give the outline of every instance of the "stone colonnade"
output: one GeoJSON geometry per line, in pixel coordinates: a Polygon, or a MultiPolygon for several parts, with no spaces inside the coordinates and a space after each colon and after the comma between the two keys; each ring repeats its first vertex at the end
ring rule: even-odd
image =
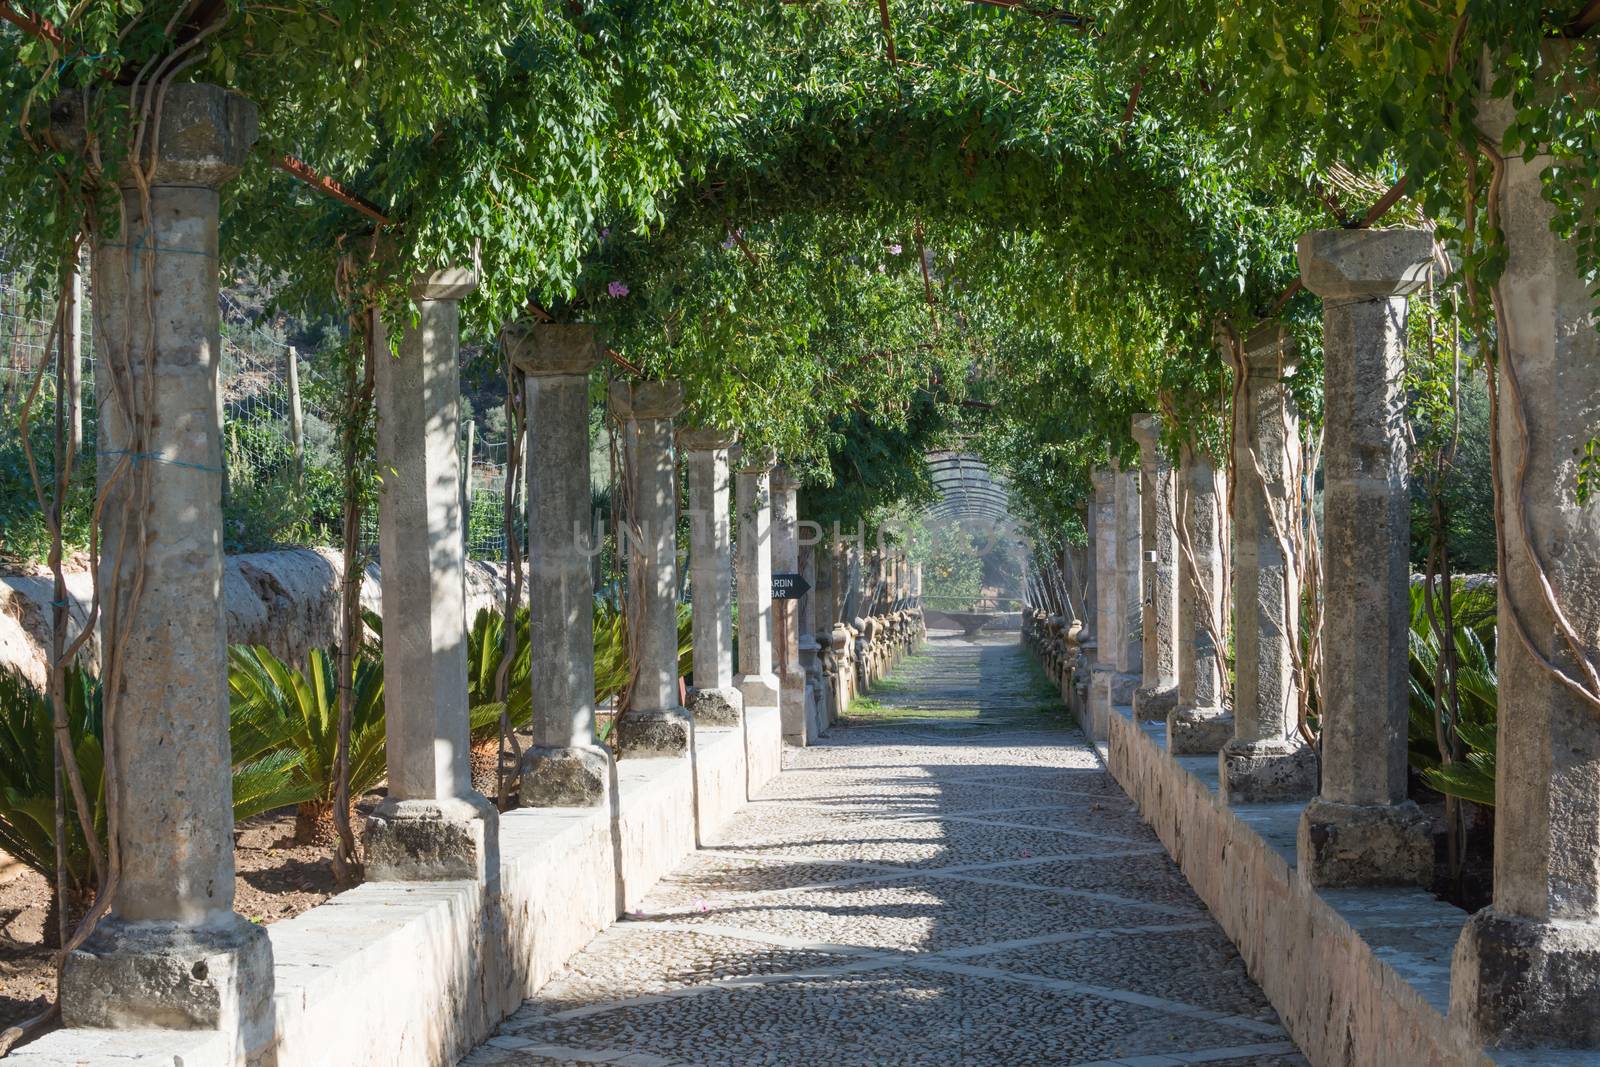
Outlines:
{"type": "MultiPolygon", "coordinates": [[[[1180,441],[1171,504],[1166,496],[1161,429],[1142,418],[1130,430],[1141,446],[1144,498],[1115,462],[1092,472],[1093,494],[1085,515],[1094,590],[1088,664],[1087,723],[1098,738],[1120,706],[1129,715],[1162,692],[1169,624],[1176,671],[1176,703],[1167,719],[1171,755],[1218,753],[1221,794],[1227,804],[1302,802],[1296,875],[1311,886],[1429,885],[1435,872],[1431,825],[1407,795],[1409,494],[1403,358],[1408,295],[1422,285],[1435,258],[1431,233],[1403,229],[1309,232],[1298,245],[1303,283],[1324,302],[1323,612],[1318,751],[1304,739],[1296,639],[1300,592],[1288,531],[1303,492],[1291,380],[1299,363],[1287,331],[1270,324],[1223,349],[1240,380],[1233,441],[1232,511],[1223,515],[1223,471],[1198,441],[1180,441]],[[1231,616],[1234,660],[1229,673],[1218,646],[1231,616]],[[1169,545],[1176,554],[1176,605],[1165,585],[1169,545]]],[[[1556,208],[1543,196],[1541,176],[1549,155],[1505,157],[1498,195],[1509,257],[1499,287],[1503,336],[1498,370],[1502,564],[1499,576],[1499,746],[1493,903],[1466,922],[1451,970],[1451,1018],[1481,1043],[1511,1047],[1600,1048],[1600,791],[1600,504],[1580,496],[1575,473],[1600,403],[1600,349],[1589,282],[1579,270],[1574,247],[1550,230],[1556,208]]],[[[1496,145],[1513,111],[1495,100],[1479,119],[1496,145]]],[[[1037,612],[1029,640],[1047,657],[1046,620],[1037,612]]]]}
{"type": "MultiPolygon", "coordinates": [[[[268,1055],[274,1035],[273,951],[265,930],[234,912],[227,635],[222,602],[220,338],[217,261],[219,188],[238,173],[255,139],[256,109],[244,98],[209,85],[182,83],[168,89],[160,135],[150,157],[147,218],[137,189],[123,190],[142,260],[127,264],[128,239],[96,245],[99,365],[101,477],[112,478],[102,524],[102,642],[119,653],[106,696],[111,744],[120,778],[119,876],[105,919],[63,965],[60,1006],[68,1027],[220,1030],[240,1063],[268,1055]],[[123,350],[129,321],[155,321],[152,351],[123,350]],[[143,526],[142,552],[122,551],[123,531],[143,526]]],[[[365,829],[368,882],[475,882],[488,900],[500,893],[499,811],[471,788],[463,532],[457,426],[460,304],[478,285],[472,269],[450,266],[413,277],[407,289],[418,313],[391,343],[373,314],[384,632],[388,790],[365,829]]],[[[506,355],[526,386],[530,421],[528,598],[533,709],[518,801],[525,808],[600,808],[615,802],[616,771],[595,730],[592,557],[595,551],[589,456],[590,378],[601,352],[592,326],[514,322],[502,331],[506,355]]],[[[681,438],[693,508],[704,520],[693,525],[695,715],[708,726],[736,726],[769,710],[776,728],[781,684],[773,669],[771,582],[774,528],[768,495],[771,456],[742,456],[738,464],[740,674],[733,675],[729,509],[730,435],[690,429],[681,438]]],[[[684,401],[677,382],[614,384],[609,401],[625,425],[635,511],[628,539],[638,681],[616,733],[623,756],[683,758],[694,743],[694,721],[680,701],[676,584],[677,454],[673,421],[684,401]]],[[[818,586],[807,602],[788,606],[780,662],[796,671],[812,741],[863,685],[854,667],[854,612],[863,611],[901,649],[919,630],[909,611],[911,568],[900,561],[893,619],[871,612],[861,589],[861,550],[804,546],[795,541],[794,484],[779,474],[780,564],[818,586]]],[[[882,642],[870,654],[880,666],[893,656],[882,642]]],[[[779,736],[774,728],[769,769],[777,771],[779,736]]],[[[71,141],[71,115],[60,111],[61,135],[71,141]]]]}

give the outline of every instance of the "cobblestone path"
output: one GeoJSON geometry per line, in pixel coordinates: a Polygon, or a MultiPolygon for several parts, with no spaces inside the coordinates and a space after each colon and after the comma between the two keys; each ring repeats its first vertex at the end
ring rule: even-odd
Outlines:
{"type": "Polygon", "coordinates": [[[641,909],[598,937],[565,971],[462,1062],[464,1067],[527,1067],[552,1064],[707,1065],[796,1067],[1086,1065],[1261,1067],[1304,1064],[1232,946],[1075,729],[1013,637],[974,644],[939,634],[816,747],[788,753],[786,772],[704,849],[658,886],[641,909]]]}

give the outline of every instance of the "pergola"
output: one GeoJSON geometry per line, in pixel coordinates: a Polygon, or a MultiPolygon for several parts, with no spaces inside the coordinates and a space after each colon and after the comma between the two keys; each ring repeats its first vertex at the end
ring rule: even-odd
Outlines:
{"type": "Polygon", "coordinates": [[[940,499],[927,509],[927,518],[948,520],[979,519],[991,522],[1002,522],[1010,519],[1009,488],[1003,475],[991,470],[982,459],[969,453],[942,451],[929,453],[925,458],[931,477],[940,494],[940,499]]]}

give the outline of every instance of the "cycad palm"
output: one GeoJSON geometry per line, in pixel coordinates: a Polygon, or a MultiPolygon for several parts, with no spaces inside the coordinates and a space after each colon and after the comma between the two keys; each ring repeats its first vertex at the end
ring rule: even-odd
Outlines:
{"type": "MultiPolygon", "coordinates": [[[[262,646],[234,646],[230,651],[230,686],[235,743],[261,762],[261,782],[254,787],[273,801],[272,807],[297,804],[295,840],[304,843],[325,839],[331,834],[338,730],[338,692],[332,658],[320,648],[309,652],[305,672],[290,667],[262,646]]],[[[354,671],[350,743],[349,793],[353,798],[381,783],[386,771],[382,666],[378,661],[360,657],[354,671]]]]}

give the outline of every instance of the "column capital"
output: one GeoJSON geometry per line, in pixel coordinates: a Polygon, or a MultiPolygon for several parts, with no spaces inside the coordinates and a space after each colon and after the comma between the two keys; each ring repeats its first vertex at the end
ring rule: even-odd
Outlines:
{"type": "Polygon", "coordinates": [[[663,381],[613,382],[610,388],[609,397],[612,408],[625,418],[648,420],[661,420],[674,418],[684,406],[684,386],[679,380],[663,381]]]}
{"type": "Polygon", "coordinates": [[[733,448],[738,438],[736,430],[711,427],[678,428],[676,435],[678,447],[685,452],[709,452],[733,448]]]}
{"type": "Polygon", "coordinates": [[[1090,473],[1091,485],[1096,493],[1108,493],[1114,489],[1115,472],[1109,467],[1099,466],[1091,469],[1090,473]]]}
{"type": "MultiPolygon", "coordinates": [[[[1494,87],[1500,73],[1503,56],[1494,49],[1486,46],[1481,50],[1479,58],[1477,111],[1474,121],[1479,131],[1499,149],[1503,147],[1505,136],[1516,118],[1516,109],[1511,96],[1495,95],[1494,87]]],[[[1540,67],[1557,66],[1565,62],[1577,41],[1571,39],[1551,39],[1540,43],[1540,67]]],[[[1547,105],[1559,93],[1549,77],[1543,77],[1536,89],[1536,99],[1547,105]]],[[[1549,145],[1538,145],[1536,156],[1549,156],[1549,145]]]]}
{"type": "Polygon", "coordinates": [[[771,487],[774,492],[780,492],[799,489],[800,483],[786,463],[780,463],[773,467],[771,475],[771,487]]]}
{"type": "MultiPolygon", "coordinates": [[[[1254,329],[1245,335],[1239,347],[1251,378],[1258,381],[1271,381],[1289,378],[1298,370],[1300,357],[1289,330],[1280,324],[1268,322],[1254,329]]],[[[1224,342],[1221,347],[1224,360],[1236,372],[1240,370],[1234,347],[1224,342]]]]}
{"type": "Polygon", "coordinates": [[[476,290],[478,283],[476,274],[471,268],[459,267],[447,267],[436,270],[421,272],[413,278],[408,290],[411,297],[418,301],[460,301],[476,290]]]}
{"type": "Polygon", "coordinates": [[[600,361],[599,347],[595,327],[590,324],[568,323],[542,323],[530,320],[519,320],[504,327],[501,332],[502,345],[511,364],[524,375],[535,377],[573,376],[585,378],[600,361]]]}
{"type": "Polygon", "coordinates": [[[735,466],[735,472],[743,474],[766,474],[770,473],[776,461],[775,450],[769,447],[753,447],[747,444],[738,444],[731,451],[731,458],[735,466]]]}
{"type": "MultiPolygon", "coordinates": [[[[150,186],[218,188],[239,174],[258,136],[257,105],[246,96],[215,85],[200,83],[174,83],[166,89],[161,110],[159,141],[149,181],[150,186]]],[[[52,136],[63,146],[81,150],[86,140],[81,98],[66,92],[52,105],[50,121],[52,136]]],[[[122,189],[132,189],[137,186],[125,165],[116,176],[122,189]]]]}
{"type": "Polygon", "coordinates": [[[1340,229],[1311,231],[1298,238],[1297,249],[1302,278],[1307,289],[1327,301],[1375,300],[1406,295],[1423,286],[1433,261],[1433,237],[1427,230],[1410,228],[1356,230],[1340,229]]]}
{"type": "Polygon", "coordinates": [[[1132,416],[1130,424],[1132,436],[1142,449],[1158,449],[1164,422],[1158,414],[1142,413],[1132,416]]]}

